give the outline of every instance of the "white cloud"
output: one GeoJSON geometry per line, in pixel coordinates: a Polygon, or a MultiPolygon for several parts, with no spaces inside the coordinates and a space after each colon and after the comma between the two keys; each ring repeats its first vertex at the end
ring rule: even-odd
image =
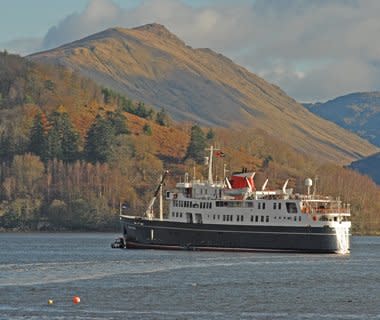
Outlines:
{"type": "Polygon", "coordinates": [[[227,56],[268,80],[278,85],[296,99],[303,100],[326,99],[352,91],[380,89],[380,43],[377,39],[380,33],[380,20],[378,16],[380,1],[374,0],[313,0],[274,0],[236,1],[232,2],[208,1],[206,5],[193,7],[180,0],[145,0],[132,9],[123,9],[110,0],[91,0],[83,12],[69,15],[49,30],[43,41],[42,49],[54,47],[114,26],[131,27],[153,22],[162,23],[192,47],[209,47],[227,56]]]}

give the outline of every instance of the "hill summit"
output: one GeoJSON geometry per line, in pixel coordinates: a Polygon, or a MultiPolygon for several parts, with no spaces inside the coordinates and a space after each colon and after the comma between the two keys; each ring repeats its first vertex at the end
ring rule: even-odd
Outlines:
{"type": "Polygon", "coordinates": [[[209,49],[193,49],[160,24],[153,23],[131,29],[112,28],[51,50],[31,55],[29,59],[38,62],[65,66],[78,71],[102,85],[123,93],[133,99],[145,101],[158,108],[165,108],[174,119],[192,121],[208,126],[217,126],[239,128],[244,135],[244,128],[253,127],[261,129],[293,146],[300,151],[322,158],[346,163],[378,151],[374,146],[341,128],[312,114],[290,97],[278,87],[267,82],[224,56],[209,49]]]}

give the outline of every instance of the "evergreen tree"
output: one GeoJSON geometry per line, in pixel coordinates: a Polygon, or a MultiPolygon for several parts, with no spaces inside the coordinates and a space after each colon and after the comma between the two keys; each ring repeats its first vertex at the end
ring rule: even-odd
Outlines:
{"type": "Polygon", "coordinates": [[[62,138],[61,142],[62,152],[62,160],[66,162],[72,162],[78,159],[79,155],[79,135],[74,129],[74,127],[67,113],[63,113],[62,116],[62,138]]]}
{"type": "Polygon", "coordinates": [[[43,122],[43,117],[41,113],[39,113],[35,116],[34,120],[33,125],[31,129],[30,136],[30,141],[29,148],[30,152],[31,152],[40,157],[42,161],[46,161],[48,157],[47,146],[48,148],[48,143],[47,136],[45,130],[46,129],[43,122]]]}
{"type": "Polygon", "coordinates": [[[127,134],[130,132],[129,131],[126,124],[126,120],[127,120],[123,113],[119,110],[115,111],[117,112],[108,112],[107,114],[107,118],[110,122],[111,126],[114,128],[116,136],[117,135],[123,134],[127,134]]]}
{"type": "Polygon", "coordinates": [[[143,131],[146,135],[151,136],[152,134],[152,129],[150,125],[149,124],[145,124],[143,128],[143,131]]]}
{"type": "Polygon", "coordinates": [[[195,125],[191,127],[191,136],[189,146],[188,146],[185,158],[186,159],[190,158],[195,160],[199,164],[203,162],[205,155],[205,149],[207,145],[205,135],[199,126],[195,125]]]}
{"type": "Polygon", "coordinates": [[[162,108],[156,115],[156,123],[162,126],[169,126],[169,117],[166,112],[165,109],[162,108]]]}
{"type": "Polygon", "coordinates": [[[48,137],[48,159],[54,159],[54,158],[68,162],[71,161],[75,161],[78,157],[78,149],[79,135],[76,133],[68,115],[66,112],[54,112],[51,116],[50,122],[52,126],[49,132],[48,137]]]}
{"type": "Polygon", "coordinates": [[[210,128],[209,131],[208,131],[206,136],[207,140],[211,140],[214,139],[215,135],[214,131],[210,128]]]}
{"type": "Polygon", "coordinates": [[[111,155],[112,145],[113,140],[115,136],[115,130],[110,121],[98,115],[95,121],[88,131],[85,146],[85,152],[86,160],[93,163],[99,162],[103,163],[107,161],[111,155]]]}

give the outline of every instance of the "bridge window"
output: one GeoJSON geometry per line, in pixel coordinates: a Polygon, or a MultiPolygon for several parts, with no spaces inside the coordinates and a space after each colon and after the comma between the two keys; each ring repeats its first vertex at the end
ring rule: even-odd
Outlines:
{"type": "Polygon", "coordinates": [[[264,216],[261,216],[261,222],[264,222],[264,216]]]}
{"type": "Polygon", "coordinates": [[[297,213],[297,208],[296,203],[292,202],[287,202],[286,204],[287,212],[290,213],[297,213]]]}
{"type": "Polygon", "coordinates": [[[278,203],[278,209],[281,210],[281,203],[278,203]]]}
{"type": "Polygon", "coordinates": [[[255,222],[258,222],[259,220],[259,216],[255,216],[255,222]]]}
{"type": "Polygon", "coordinates": [[[265,210],[266,204],[264,202],[262,205],[263,210],[265,210]]]}
{"type": "Polygon", "coordinates": [[[277,203],[274,202],[273,204],[273,208],[275,211],[277,207],[277,203]]]}
{"type": "Polygon", "coordinates": [[[269,216],[266,216],[266,222],[269,222],[269,216]]]}

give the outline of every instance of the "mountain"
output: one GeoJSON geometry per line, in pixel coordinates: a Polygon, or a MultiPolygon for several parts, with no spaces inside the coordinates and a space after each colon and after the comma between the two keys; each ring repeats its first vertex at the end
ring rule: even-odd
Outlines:
{"type": "Polygon", "coordinates": [[[354,93],[339,97],[324,103],[304,104],[307,109],[319,116],[335,123],[342,127],[354,132],[365,139],[378,146],[380,146],[380,92],[364,92],[360,93],[354,93]]]}
{"type": "Polygon", "coordinates": [[[352,163],[349,167],[365,175],[367,175],[371,177],[379,186],[380,184],[380,153],[379,153],[372,155],[363,159],[361,159],[352,163]]]}
{"type": "Polygon", "coordinates": [[[220,54],[208,49],[192,49],[163,26],[158,24],[148,24],[134,29],[112,28],[51,50],[30,55],[28,59],[42,63],[65,66],[78,71],[102,85],[123,93],[136,100],[142,100],[158,108],[165,108],[174,119],[198,122],[203,125],[228,127],[242,129],[252,127],[263,130],[276,138],[288,143],[300,151],[322,159],[346,163],[374,153],[378,150],[367,142],[333,124],[314,115],[283,92],[280,88],[269,83],[220,54]]]}

